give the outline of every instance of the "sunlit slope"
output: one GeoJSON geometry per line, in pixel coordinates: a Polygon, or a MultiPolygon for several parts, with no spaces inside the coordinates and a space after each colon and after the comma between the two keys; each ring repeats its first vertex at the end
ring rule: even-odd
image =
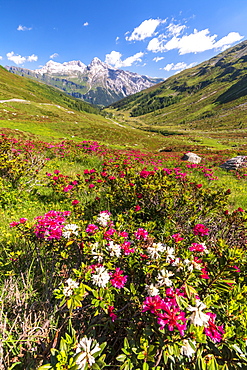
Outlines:
{"type": "Polygon", "coordinates": [[[124,114],[145,124],[155,126],[176,126],[182,128],[211,129],[215,129],[219,130],[227,128],[234,129],[240,129],[247,128],[247,40],[221,53],[215,57],[192,68],[181,72],[169,78],[164,82],[113,104],[111,108],[124,114]]]}
{"type": "Polygon", "coordinates": [[[9,72],[4,68],[0,66],[0,100],[17,99],[21,99],[26,100],[31,102],[46,103],[51,103],[60,105],[66,108],[74,109],[80,111],[84,111],[94,113],[99,113],[99,110],[91,105],[80,100],[70,97],[61,91],[57,89],[47,85],[37,82],[31,80],[20,76],[15,75],[9,72]]]}
{"type": "Polygon", "coordinates": [[[20,76],[15,75],[0,67],[0,130],[7,129],[15,130],[17,133],[21,131],[30,135],[34,135],[46,140],[60,139],[87,140],[96,140],[105,144],[146,149],[159,149],[163,144],[163,137],[160,135],[147,133],[133,128],[127,125],[121,125],[113,120],[108,119],[101,115],[99,110],[82,101],[70,97],[56,89],[20,76]]]}

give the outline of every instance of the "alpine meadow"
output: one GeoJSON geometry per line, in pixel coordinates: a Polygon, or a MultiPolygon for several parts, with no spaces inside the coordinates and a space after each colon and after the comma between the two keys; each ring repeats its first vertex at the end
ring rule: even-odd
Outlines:
{"type": "Polygon", "coordinates": [[[0,239],[0,369],[15,370],[133,370],[232,370],[247,369],[247,136],[247,41],[243,41],[208,60],[165,79],[157,79],[111,68],[96,58],[87,66],[80,62],[48,63],[42,72],[15,67],[0,67],[0,239]],[[99,83],[99,76],[104,76],[103,83],[99,83]]]}

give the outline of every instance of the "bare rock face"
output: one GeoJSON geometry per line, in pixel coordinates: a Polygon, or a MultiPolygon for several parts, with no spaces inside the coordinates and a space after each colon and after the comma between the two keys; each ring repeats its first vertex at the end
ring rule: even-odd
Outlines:
{"type": "Polygon", "coordinates": [[[33,71],[18,67],[6,67],[10,72],[38,80],[63,90],[69,94],[77,98],[82,99],[92,104],[106,106],[111,104],[127,96],[134,94],[165,80],[162,78],[154,78],[123,70],[114,67],[106,63],[95,57],[88,66],[78,60],[61,63],[50,60],[41,68],[33,71]]]}
{"type": "Polygon", "coordinates": [[[200,163],[202,158],[196,154],[191,152],[187,152],[189,153],[185,153],[181,159],[181,160],[188,161],[192,163],[196,164],[200,163]]]}
{"type": "Polygon", "coordinates": [[[222,168],[228,170],[235,170],[241,168],[247,167],[247,156],[236,156],[236,157],[229,159],[221,165],[220,164],[220,168],[222,168]]]}

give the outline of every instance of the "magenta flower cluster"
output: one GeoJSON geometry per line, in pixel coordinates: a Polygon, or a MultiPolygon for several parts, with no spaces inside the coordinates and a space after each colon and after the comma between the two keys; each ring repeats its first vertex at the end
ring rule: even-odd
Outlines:
{"type": "MultiPolygon", "coordinates": [[[[187,328],[187,322],[190,318],[186,318],[186,312],[180,309],[177,303],[176,297],[181,296],[185,296],[185,292],[179,289],[168,288],[166,291],[166,297],[162,299],[159,295],[153,296],[148,296],[144,301],[142,307],[142,312],[146,312],[148,311],[157,317],[157,322],[159,325],[161,331],[167,327],[169,331],[174,331],[176,328],[179,332],[180,336],[184,336],[185,331],[187,328]]],[[[220,342],[224,333],[223,325],[219,326],[215,324],[216,315],[211,312],[205,313],[210,317],[207,323],[204,328],[204,333],[214,342],[220,342]]]]}
{"type": "Polygon", "coordinates": [[[52,210],[45,214],[46,215],[36,217],[37,223],[34,227],[34,232],[37,238],[48,240],[60,239],[62,236],[63,227],[65,226],[66,218],[66,217],[70,215],[70,211],[63,211],[65,212],[58,211],[54,211],[52,210]]]}
{"type": "Polygon", "coordinates": [[[209,233],[209,229],[204,226],[206,225],[200,224],[196,224],[194,227],[193,231],[194,235],[203,236],[210,234],[209,233]]]}

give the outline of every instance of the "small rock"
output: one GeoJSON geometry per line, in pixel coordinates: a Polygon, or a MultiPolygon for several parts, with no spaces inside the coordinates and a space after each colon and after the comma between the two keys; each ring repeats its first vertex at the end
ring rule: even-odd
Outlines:
{"type": "Polygon", "coordinates": [[[239,156],[229,159],[221,165],[220,164],[220,168],[222,168],[228,170],[235,170],[239,168],[247,167],[247,156],[239,156]]]}
{"type": "Polygon", "coordinates": [[[191,152],[187,152],[189,153],[185,153],[182,157],[181,160],[188,161],[192,163],[196,164],[200,163],[202,158],[196,154],[191,152]]]}

